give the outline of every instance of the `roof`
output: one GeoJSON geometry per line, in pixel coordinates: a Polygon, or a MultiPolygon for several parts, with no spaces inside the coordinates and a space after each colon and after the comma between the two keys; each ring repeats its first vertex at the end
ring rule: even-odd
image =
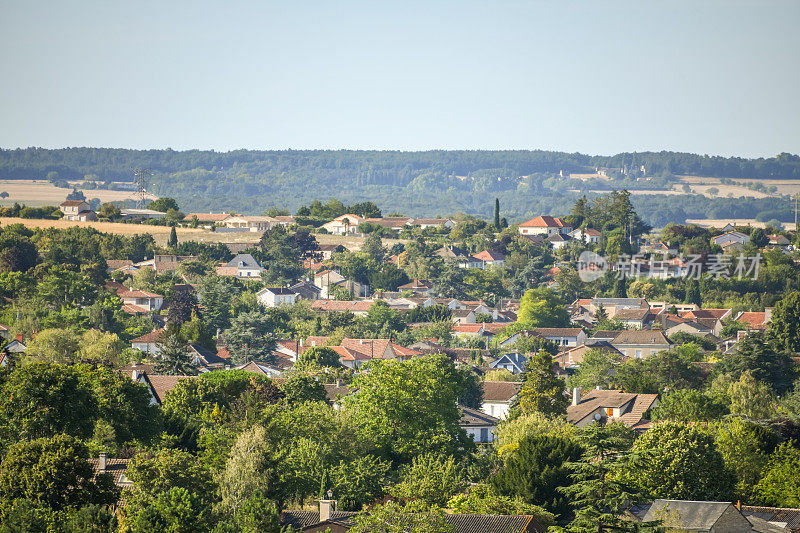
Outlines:
{"type": "Polygon", "coordinates": [[[650,313],[649,309],[644,308],[628,309],[617,309],[612,318],[615,320],[645,320],[650,313]]]}
{"type": "Polygon", "coordinates": [[[0,324],[0,332],[5,332],[9,331],[9,328],[6,326],[2,324],[0,324]]]}
{"type": "Polygon", "coordinates": [[[487,250],[486,250],[474,255],[475,258],[484,261],[500,261],[505,259],[505,256],[501,253],[487,250]]]}
{"type": "Polygon", "coordinates": [[[166,393],[173,389],[181,381],[185,379],[195,379],[195,376],[167,375],[145,374],[145,377],[149,383],[152,390],[159,404],[163,403],[166,393]]]}
{"type": "Polygon", "coordinates": [[[311,308],[326,311],[338,311],[343,312],[347,311],[356,312],[365,312],[369,311],[374,303],[374,301],[368,300],[342,301],[343,300],[317,300],[312,303],[311,308]]]}
{"type": "MultiPolygon", "coordinates": [[[[281,512],[280,521],[283,526],[291,525],[296,531],[306,527],[319,523],[319,512],[308,510],[285,510],[281,512]]],[[[354,512],[331,511],[330,516],[333,519],[340,519],[352,517],[360,513],[354,512]]]]}
{"type": "Polygon", "coordinates": [[[134,343],[153,343],[158,341],[160,334],[165,330],[161,329],[162,330],[155,330],[149,333],[133,339],[129,342],[134,343]]]}
{"type": "Polygon", "coordinates": [[[336,402],[340,398],[346,396],[351,392],[347,386],[334,384],[322,384],[325,389],[328,400],[332,402],[336,402]]]}
{"type": "Polygon", "coordinates": [[[240,268],[240,263],[244,263],[243,268],[261,268],[261,266],[251,254],[237,254],[232,260],[228,262],[225,266],[229,267],[240,268]]]}
{"type": "Polygon", "coordinates": [[[566,225],[561,219],[550,216],[539,216],[535,218],[520,224],[519,227],[565,227],[566,225]]]}
{"type": "Polygon", "coordinates": [[[624,331],[620,330],[598,330],[592,335],[591,339],[614,339],[624,331]]]}
{"type": "Polygon", "coordinates": [[[534,328],[532,331],[544,337],[549,337],[553,336],[562,337],[577,337],[582,332],[582,328],[534,328]]]}
{"type": "Polygon", "coordinates": [[[195,216],[199,222],[219,222],[224,220],[230,217],[231,215],[227,213],[189,213],[184,217],[183,221],[191,221],[195,216]]]}
{"type": "Polygon", "coordinates": [[[104,471],[100,470],[100,458],[89,458],[88,460],[93,470],[93,481],[102,473],[107,473],[111,474],[114,483],[119,484],[123,475],[126,473],[130,459],[124,458],[112,458],[106,457],[106,466],[104,471]]]}
{"type": "Polygon", "coordinates": [[[612,340],[612,344],[617,345],[631,344],[634,345],[668,345],[673,344],[665,336],[663,332],[658,330],[623,330],[612,340]]]}
{"type": "Polygon", "coordinates": [[[267,287],[258,292],[258,294],[265,292],[269,292],[278,295],[282,294],[287,295],[296,294],[296,292],[290,288],[284,287],[267,287]]]}
{"type": "Polygon", "coordinates": [[[451,330],[457,333],[480,333],[485,330],[483,323],[476,323],[474,324],[456,324],[451,330]]]}
{"type": "MultiPolygon", "coordinates": [[[[453,526],[456,533],[520,533],[528,531],[544,532],[544,528],[538,523],[532,515],[492,515],[470,514],[445,514],[444,519],[453,526]]],[[[318,511],[292,510],[290,511],[282,511],[280,519],[283,526],[290,525],[297,530],[320,523],[318,511]]],[[[330,515],[331,522],[335,522],[347,527],[351,524],[350,519],[360,513],[354,512],[332,511],[330,515]]]]}
{"type": "Polygon", "coordinates": [[[692,529],[711,530],[722,515],[733,504],[726,502],[692,501],[656,499],[650,507],[644,517],[644,521],[662,520],[673,526],[678,526],[682,529],[692,529]]]}
{"type": "Polygon", "coordinates": [[[523,355],[518,352],[510,352],[503,355],[496,360],[489,364],[489,368],[497,368],[500,364],[505,363],[511,363],[521,371],[524,371],[525,367],[527,363],[527,358],[523,355]]]}
{"type": "Polygon", "coordinates": [[[741,512],[747,517],[756,517],[773,522],[786,523],[786,527],[794,532],[800,531],[800,509],[792,508],[783,508],[756,506],[742,505],[741,512]]]}
{"type": "Polygon", "coordinates": [[[682,318],[709,318],[720,319],[727,315],[731,312],[731,309],[697,309],[688,311],[682,314],[682,318]]]}
{"type": "Polygon", "coordinates": [[[129,314],[140,314],[149,313],[150,311],[143,307],[137,305],[131,304],[124,304],[120,307],[122,311],[129,314]]]}
{"type": "Polygon", "coordinates": [[[411,224],[418,225],[443,225],[451,221],[449,219],[439,218],[416,218],[411,221],[411,224]]]}
{"type": "Polygon", "coordinates": [[[475,427],[496,426],[500,421],[500,419],[489,415],[481,411],[464,406],[459,406],[461,416],[459,424],[462,427],[475,427]]]}
{"type": "Polygon", "coordinates": [[[582,397],[578,405],[571,405],[567,407],[567,421],[575,425],[601,408],[625,408],[619,417],[613,419],[619,421],[630,427],[640,423],[643,415],[653,404],[658,398],[658,394],[644,394],[626,393],[614,390],[603,390],[593,389],[582,397]]]}
{"type": "Polygon", "coordinates": [[[118,296],[121,298],[163,298],[163,296],[158,294],[147,291],[141,290],[132,290],[120,291],[118,292],[118,296]]]}
{"type": "Polygon", "coordinates": [[[398,287],[399,290],[410,289],[428,289],[432,287],[431,281],[414,279],[412,282],[402,285],[398,287]]]}
{"type": "Polygon", "coordinates": [[[745,323],[753,329],[766,329],[766,312],[743,312],[736,318],[736,322],[737,321],[745,323]]]}
{"type": "Polygon", "coordinates": [[[568,239],[564,236],[560,234],[557,233],[552,235],[548,237],[547,238],[546,240],[550,242],[566,242],[568,239]]]}
{"type": "Polygon", "coordinates": [[[486,402],[499,403],[510,402],[522,386],[522,382],[504,381],[483,381],[483,401],[486,402]]]}
{"type": "Polygon", "coordinates": [[[79,200],[66,200],[59,205],[62,206],[66,207],[71,206],[78,206],[82,204],[88,204],[88,202],[79,200]]]}
{"type": "Polygon", "coordinates": [[[108,260],[106,261],[108,269],[116,269],[131,266],[133,266],[133,261],[125,259],[120,260],[108,260]]]}

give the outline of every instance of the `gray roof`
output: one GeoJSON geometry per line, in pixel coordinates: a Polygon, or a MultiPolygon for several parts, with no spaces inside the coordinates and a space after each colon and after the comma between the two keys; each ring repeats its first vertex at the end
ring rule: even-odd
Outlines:
{"type": "Polygon", "coordinates": [[[517,367],[521,372],[525,370],[525,367],[527,363],[527,358],[523,355],[518,352],[509,352],[511,353],[504,354],[496,360],[489,364],[489,368],[496,368],[500,364],[506,364],[510,363],[517,367]]]}
{"type": "Polygon", "coordinates": [[[710,530],[723,514],[733,504],[726,502],[692,501],[656,499],[650,507],[644,517],[644,521],[662,520],[668,525],[678,526],[682,529],[703,530],[710,530]]]}
{"type": "Polygon", "coordinates": [[[594,298],[590,301],[593,305],[598,306],[602,304],[604,306],[613,306],[620,307],[624,306],[635,307],[644,307],[649,308],[649,305],[645,299],[637,298],[594,298]]]}
{"type": "Polygon", "coordinates": [[[231,267],[242,268],[261,268],[261,266],[255,258],[250,254],[239,254],[232,259],[232,260],[228,262],[226,266],[231,267]]]}
{"type": "Polygon", "coordinates": [[[501,421],[497,418],[489,415],[481,411],[463,406],[459,406],[461,417],[459,424],[462,427],[478,427],[495,426],[501,421]]]}

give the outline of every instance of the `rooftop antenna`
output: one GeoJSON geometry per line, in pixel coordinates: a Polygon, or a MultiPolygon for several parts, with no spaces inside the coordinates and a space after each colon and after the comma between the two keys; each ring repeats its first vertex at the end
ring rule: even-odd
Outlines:
{"type": "Polygon", "coordinates": [[[152,170],[149,168],[137,168],[133,170],[134,176],[135,196],[137,200],[137,206],[143,208],[146,206],[147,194],[147,187],[149,179],[153,174],[152,170]]]}

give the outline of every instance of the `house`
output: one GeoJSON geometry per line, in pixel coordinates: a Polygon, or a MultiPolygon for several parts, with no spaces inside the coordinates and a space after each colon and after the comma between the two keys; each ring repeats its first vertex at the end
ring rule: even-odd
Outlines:
{"type": "Polygon", "coordinates": [[[283,372],[278,368],[254,361],[251,361],[247,363],[233,367],[233,369],[240,370],[257,374],[263,375],[270,378],[280,377],[283,372]]]}
{"type": "Polygon", "coordinates": [[[412,282],[399,286],[398,290],[402,292],[405,291],[411,291],[417,294],[428,296],[432,294],[433,290],[433,284],[429,281],[425,280],[421,281],[415,278],[412,282]]]}
{"type": "Polygon", "coordinates": [[[592,228],[580,228],[572,230],[568,234],[570,238],[583,240],[586,244],[595,244],[599,243],[602,236],[601,232],[592,228]]]}
{"type": "Polygon", "coordinates": [[[800,509],[794,508],[778,508],[772,507],[741,505],[741,513],[750,520],[757,519],[763,520],[770,524],[773,524],[785,527],[789,531],[785,533],[800,533],[800,509]]]}
{"type": "Polygon", "coordinates": [[[370,300],[317,300],[312,303],[311,308],[316,311],[323,312],[345,312],[349,311],[358,316],[366,316],[375,301],[370,300]]]}
{"type": "Polygon", "coordinates": [[[560,347],[575,347],[586,342],[587,336],[581,328],[535,328],[531,331],[536,335],[542,337],[553,342],[560,347]]]}
{"type": "Polygon", "coordinates": [[[255,232],[262,232],[270,229],[279,224],[275,218],[267,216],[253,216],[237,215],[226,218],[222,223],[226,228],[237,229],[255,232]]]}
{"type": "Polygon", "coordinates": [[[768,235],[769,243],[769,247],[784,247],[789,245],[790,243],[789,239],[784,236],[785,235],[768,235]]]}
{"type": "MultiPolygon", "coordinates": [[[[327,346],[337,352],[341,364],[347,368],[358,369],[365,363],[373,359],[390,360],[406,360],[414,356],[421,355],[421,352],[395,344],[389,339],[343,339],[339,345],[327,346]]],[[[315,346],[324,346],[328,339],[327,337],[310,337],[305,340],[303,350],[315,346]]]]}
{"type": "Polygon", "coordinates": [[[665,330],[666,335],[670,337],[677,333],[686,333],[697,336],[704,337],[714,334],[711,328],[698,322],[690,320],[687,320],[673,325],[665,330]]]}
{"type": "Polygon", "coordinates": [[[327,223],[322,225],[321,228],[325,229],[328,233],[340,235],[350,234],[354,234],[358,233],[358,228],[365,220],[364,218],[354,214],[346,214],[338,217],[327,223]]]}
{"type": "Polygon", "coordinates": [[[454,260],[459,268],[483,268],[483,261],[476,258],[464,250],[458,247],[446,245],[436,251],[436,254],[446,260],[454,260]]]}
{"type": "Polygon", "coordinates": [[[294,225],[296,222],[295,216],[285,215],[278,215],[273,217],[277,223],[287,228],[294,225]]]}
{"type": "Polygon", "coordinates": [[[622,358],[625,356],[618,350],[607,340],[598,340],[590,338],[580,345],[565,351],[561,352],[552,359],[563,369],[577,369],[583,361],[585,354],[591,350],[598,350],[607,352],[622,358]]]}
{"type": "Polygon", "coordinates": [[[452,319],[455,324],[476,324],[476,315],[474,311],[466,309],[451,309],[452,319]]]}
{"type": "Polygon", "coordinates": [[[317,252],[322,260],[327,260],[331,259],[334,253],[346,251],[345,247],[339,244],[318,244],[318,248],[317,252]]]}
{"type": "Polygon", "coordinates": [[[217,267],[217,274],[223,276],[230,276],[247,279],[256,279],[260,277],[264,269],[256,259],[250,254],[241,253],[237,255],[227,263],[217,267]]]}
{"type": "Polygon", "coordinates": [[[9,327],[2,324],[0,324],[0,338],[7,340],[10,340],[12,337],[12,335],[9,327]]]}
{"type": "Polygon", "coordinates": [[[117,487],[122,488],[128,487],[133,484],[126,476],[128,466],[130,459],[126,458],[112,458],[108,457],[106,452],[100,452],[97,458],[89,458],[88,460],[93,470],[92,481],[96,481],[99,476],[104,475],[110,476],[112,481],[117,487]]]}
{"type": "Polygon", "coordinates": [[[421,229],[435,228],[436,229],[451,229],[455,225],[453,221],[449,219],[443,218],[434,218],[430,219],[420,218],[415,218],[410,221],[408,225],[415,225],[420,226],[421,229]]]}
{"type": "Polygon", "coordinates": [[[147,291],[135,289],[121,289],[116,293],[123,301],[122,311],[131,314],[140,314],[159,311],[163,304],[163,296],[158,294],[147,291]]]}
{"type": "Polygon", "coordinates": [[[224,369],[227,365],[228,361],[218,356],[216,352],[200,345],[195,343],[189,343],[187,346],[188,355],[192,365],[198,368],[202,372],[224,369]]]}
{"type": "Polygon", "coordinates": [[[647,522],[660,521],[661,525],[670,530],[700,533],[748,533],[753,531],[753,526],[737,507],[729,502],[689,501],[677,500],[657,499],[648,508],[643,517],[643,521],[647,522]]]}
{"type": "Polygon", "coordinates": [[[485,268],[491,266],[503,266],[505,260],[505,256],[499,252],[495,252],[487,250],[485,250],[473,256],[473,257],[481,262],[482,264],[480,268],[485,268]]]}
{"type": "Polygon", "coordinates": [[[613,319],[621,322],[628,328],[645,329],[650,327],[654,318],[649,309],[641,308],[637,308],[635,309],[617,309],[611,317],[613,319]]]}
{"type": "Polygon", "coordinates": [[[620,422],[631,428],[643,430],[649,426],[649,420],[642,418],[645,412],[658,405],[658,394],[644,394],[626,393],[614,390],[603,390],[597,389],[591,390],[585,395],[581,395],[581,388],[576,386],[573,390],[572,404],[567,407],[567,421],[580,428],[596,423],[605,423],[620,422]]]}
{"type": "Polygon", "coordinates": [[[288,287],[297,294],[297,300],[306,300],[313,301],[319,299],[321,291],[321,288],[308,281],[304,280],[288,287]]]}
{"type": "Polygon", "coordinates": [[[488,365],[490,369],[497,370],[507,370],[513,374],[524,373],[527,363],[527,358],[518,352],[511,352],[503,355],[488,365]]]}
{"type": "Polygon", "coordinates": [[[197,379],[197,376],[171,375],[165,375],[142,373],[134,372],[131,379],[146,384],[151,391],[151,405],[162,405],[167,393],[178,385],[182,381],[186,379],[197,379]]]}
{"type": "Polygon", "coordinates": [[[157,355],[160,351],[157,345],[160,339],[160,334],[165,330],[155,330],[149,333],[133,339],[131,341],[131,347],[136,350],[142,351],[152,355],[157,355]]]}
{"type": "Polygon", "coordinates": [[[482,383],[483,393],[483,401],[480,409],[485,413],[499,419],[505,419],[509,413],[511,404],[522,386],[521,382],[503,381],[485,381],[482,383]]]}
{"type": "Polygon", "coordinates": [[[666,337],[662,331],[656,330],[626,330],[619,333],[611,342],[613,346],[627,357],[634,358],[645,358],[658,352],[671,349],[672,343],[666,337]]]}
{"type": "Polygon", "coordinates": [[[353,298],[365,298],[369,296],[369,285],[347,279],[338,272],[331,270],[324,270],[314,274],[314,285],[320,288],[320,298],[332,298],[335,289],[338,288],[342,289],[349,293],[353,298]]]}
{"type": "Polygon", "coordinates": [[[27,345],[23,342],[23,338],[21,334],[19,334],[12,340],[3,348],[6,353],[10,354],[21,353],[25,353],[27,349],[27,345]]]}
{"type": "Polygon", "coordinates": [[[260,304],[266,307],[276,307],[285,304],[294,304],[297,300],[299,295],[290,288],[282,287],[273,288],[271,287],[267,287],[257,292],[256,297],[260,304]]]}
{"type": "Polygon", "coordinates": [[[91,208],[90,204],[86,201],[72,200],[66,200],[60,204],[59,208],[63,214],[63,219],[73,221],[94,221],[98,220],[95,212],[91,208]]]}
{"type": "Polygon", "coordinates": [[[561,234],[567,235],[573,229],[565,223],[562,219],[549,216],[540,216],[520,224],[518,230],[520,235],[536,235],[549,236],[561,234]]]}
{"type": "Polygon", "coordinates": [[[382,227],[394,231],[399,231],[405,228],[412,218],[408,217],[384,217],[382,218],[366,218],[364,222],[382,227]]]}
{"type": "Polygon", "coordinates": [[[457,324],[452,328],[453,334],[461,338],[493,337],[494,333],[488,330],[486,323],[464,323],[462,324],[457,324]]]}
{"type": "Polygon", "coordinates": [[[161,219],[165,217],[166,213],[149,209],[139,208],[141,209],[134,208],[129,209],[120,209],[120,218],[124,220],[140,220],[161,219]]]}
{"type": "Polygon", "coordinates": [[[555,251],[567,245],[569,241],[570,237],[567,235],[557,234],[553,234],[546,238],[545,241],[550,243],[555,251]]]}
{"type": "Polygon", "coordinates": [[[494,439],[494,432],[500,419],[487,414],[481,411],[463,406],[459,406],[461,417],[459,425],[475,443],[491,443],[494,439]]]}
{"type": "Polygon", "coordinates": [[[711,239],[712,243],[717,245],[723,247],[727,244],[733,243],[741,246],[749,243],[749,236],[737,231],[729,231],[711,239]]]}

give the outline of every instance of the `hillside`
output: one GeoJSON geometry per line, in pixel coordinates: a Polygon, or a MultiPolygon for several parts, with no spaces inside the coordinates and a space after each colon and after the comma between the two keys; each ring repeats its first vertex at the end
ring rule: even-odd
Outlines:
{"type": "Polygon", "coordinates": [[[669,152],[624,153],[611,156],[594,156],[542,151],[331,151],[313,150],[261,151],[239,150],[233,152],[72,148],[54,150],[31,148],[0,151],[0,178],[23,179],[49,179],[55,182],[82,178],[87,175],[98,182],[131,181],[133,168],[150,168],[154,172],[148,189],[155,194],[175,197],[184,210],[234,210],[246,213],[260,213],[271,206],[293,210],[314,200],[335,197],[346,203],[373,200],[387,213],[398,211],[409,215],[432,216],[460,211],[489,217],[495,196],[500,198],[504,216],[513,221],[544,213],[563,214],[579,195],[623,188],[640,191],[633,200],[638,210],[655,226],[692,218],[754,218],[758,216],[785,219],[789,214],[787,201],[779,196],[759,198],[709,198],[702,196],[646,194],[677,188],[682,176],[691,175],[744,180],[800,180],[800,157],[788,154],[758,159],[728,158],[669,152]]]}

